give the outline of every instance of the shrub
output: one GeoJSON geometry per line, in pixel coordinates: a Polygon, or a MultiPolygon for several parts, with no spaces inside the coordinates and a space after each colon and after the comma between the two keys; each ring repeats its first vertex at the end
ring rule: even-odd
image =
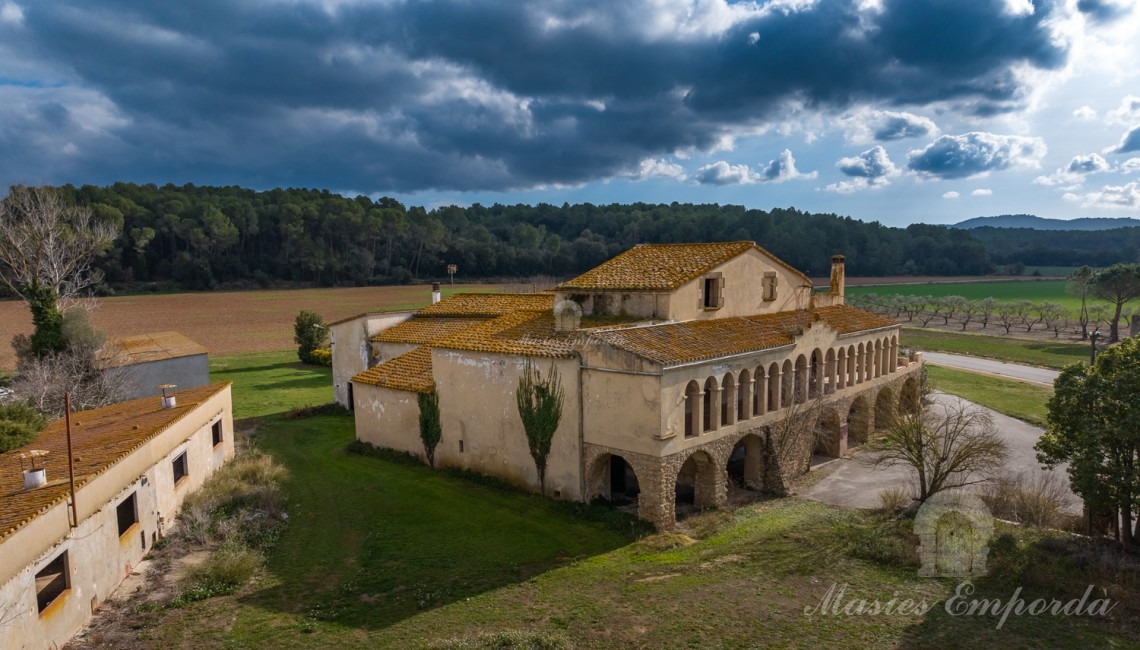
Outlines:
{"type": "Polygon", "coordinates": [[[1038,528],[1071,528],[1071,515],[1067,512],[1068,490],[1064,480],[1054,473],[1036,472],[1031,475],[1023,473],[1008,477],[995,478],[985,485],[980,495],[995,517],[1021,523],[1038,528]]]}
{"type": "Polygon", "coordinates": [[[332,363],[332,354],[330,349],[316,349],[311,352],[309,356],[309,364],[331,367],[332,363]]]}
{"type": "Polygon", "coordinates": [[[17,401],[11,401],[0,404],[0,453],[23,446],[33,441],[38,433],[47,425],[47,420],[36,410],[26,403],[17,401]]]}
{"type": "Polygon", "coordinates": [[[314,312],[307,310],[302,310],[296,317],[294,325],[294,341],[298,346],[298,358],[305,363],[312,363],[312,353],[320,348],[327,336],[328,329],[321,316],[314,312]]]}
{"type": "Polygon", "coordinates": [[[573,647],[568,641],[561,637],[545,633],[510,631],[474,635],[459,639],[450,639],[427,646],[435,650],[563,650],[573,647]]]}
{"type": "Polygon", "coordinates": [[[910,490],[902,488],[888,488],[879,492],[879,507],[885,514],[894,514],[900,512],[913,501],[913,496],[910,490]]]}

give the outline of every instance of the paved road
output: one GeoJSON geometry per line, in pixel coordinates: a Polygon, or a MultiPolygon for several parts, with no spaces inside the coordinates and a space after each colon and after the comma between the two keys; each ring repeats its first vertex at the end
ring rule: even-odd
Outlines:
{"type": "Polygon", "coordinates": [[[932,364],[942,366],[971,371],[1003,376],[1030,382],[1051,385],[1060,373],[1055,370],[1020,364],[1010,363],[969,356],[932,352],[923,352],[924,359],[932,364]]]}
{"type": "MultiPolygon", "coordinates": [[[[911,472],[903,466],[875,469],[866,461],[873,458],[871,452],[855,452],[853,457],[836,460],[831,473],[800,495],[807,498],[838,506],[858,508],[877,508],[879,504],[879,492],[889,488],[912,488],[911,472]]],[[[995,425],[1010,446],[1010,455],[1002,475],[1011,476],[1025,472],[1031,476],[1045,472],[1037,462],[1033,447],[1043,430],[1016,419],[990,411],[995,425]]],[[[1080,511],[1080,500],[1070,493],[1070,507],[1075,511],[1080,511]]],[[[1052,470],[1068,485],[1065,466],[1052,470]]],[[[956,400],[961,398],[939,394],[937,400],[956,400]]]]}

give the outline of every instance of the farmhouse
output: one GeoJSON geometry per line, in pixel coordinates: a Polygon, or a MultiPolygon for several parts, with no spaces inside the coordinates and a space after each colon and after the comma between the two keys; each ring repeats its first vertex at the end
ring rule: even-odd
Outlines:
{"type": "Polygon", "coordinates": [[[558,498],[586,501],[600,498],[637,504],[639,515],[662,528],[674,525],[677,508],[724,505],[731,490],[782,490],[790,477],[806,472],[814,461],[843,455],[904,409],[917,406],[919,362],[899,358],[897,322],[844,304],[844,259],[833,257],[830,291],[814,294],[810,279],[752,242],[640,245],[547,292],[534,294],[458,294],[418,311],[363,315],[332,324],[336,400],[354,410],[358,440],[422,455],[417,394],[437,389],[444,436],[435,453],[436,463],[490,474],[536,490],[540,484],[516,407],[515,390],[528,361],[545,376],[557,369],[565,394],[564,412],[552,444],[546,476],[546,492],[558,498]]]}
{"type": "Polygon", "coordinates": [[[71,489],[66,422],[54,422],[28,447],[0,454],[0,649],[60,647],[67,642],[172,525],[184,498],[234,454],[230,383],[222,383],[184,390],[169,398],[150,397],[76,413],[71,416],[74,495],[71,489]]]}
{"type": "Polygon", "coordinates": [[[183,389],[198,387],[209,383],[208,352],[202,345],[175,331],[165,331],[108,340],[101,351],[104,371],[121,374],[126,385],[124,399],[161,395],[161,385],[174,384],[183,389]]]}

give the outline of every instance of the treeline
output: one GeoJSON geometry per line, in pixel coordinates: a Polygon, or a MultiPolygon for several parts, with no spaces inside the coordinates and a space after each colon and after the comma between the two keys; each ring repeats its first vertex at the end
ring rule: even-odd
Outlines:
{"type": "Polygon", "coordinates": [[[970,229],[970,233],[990,251],[991,261],[1000,265],[1022,264],[1028,266],[1079,266],[1106,267],[1118,263],[1128,263],[1140,261],[1140,227],[1129,227],[1106,230],[1089,231],[1038,230],[1027,228],[996,228],[987,226],[970,229]]]}
{"type": "Polygon", "coordinates": [[[793,209],[749,210],[741,206],[708,204],[514,205],[425,208],[406,206],[393,199],[350,198],[322,190],[282,189],[260,192],[239,187],[158,186],[120,183],[107,187],[59,187],[72,201],[91,207],[100,218],[119,224],[123,233],[101,265],[109,284],[172,282],[186,289],[209,289],[220,283],[294,281],[325,285],[399,283],[445,277],[447,264],[458,264],[460,278],[515,277],[577,274],[636,244],[752,239],[807,274],[827,275],[832,253],[846,254],[849,274],[863,276],[910,275],[980,275],[994,270],[985,247],[965,230],[919,224],[899,229],[830,214],[812,214],[793,209]]]}

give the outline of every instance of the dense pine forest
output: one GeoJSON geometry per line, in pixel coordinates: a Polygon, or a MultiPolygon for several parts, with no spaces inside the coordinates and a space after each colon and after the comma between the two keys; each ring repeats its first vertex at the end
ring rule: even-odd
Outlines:
{"type": "Polygon", "coordinates": [[[102,264],[108,284],[119,287],[150,283],[201,290],[244,281],[265,285],[282,281],[314,283],[323,285],[401,283],[445,277],[447,264],[458,264],[460,279],[524,277],[538,275],[566,276],[583,271],[638,243],[734,240],[753,240],[808,274],[826,275],[831,254],[845,253],[851,275],[978,275],[994,270],[986,248],[967,231],[920,224],[898,229],[830,214],[812,214],[789,208],[768,211],[716,204],[513,205],[425,208],[406,206],[392,199],[350,198],[326,191],[287,188],[261,192],[238,187],[158,186],[119,183],[109,187],[60,187],[74,202],[90,206],[100,218],[119,224],[123,233],[102,264]]]}

